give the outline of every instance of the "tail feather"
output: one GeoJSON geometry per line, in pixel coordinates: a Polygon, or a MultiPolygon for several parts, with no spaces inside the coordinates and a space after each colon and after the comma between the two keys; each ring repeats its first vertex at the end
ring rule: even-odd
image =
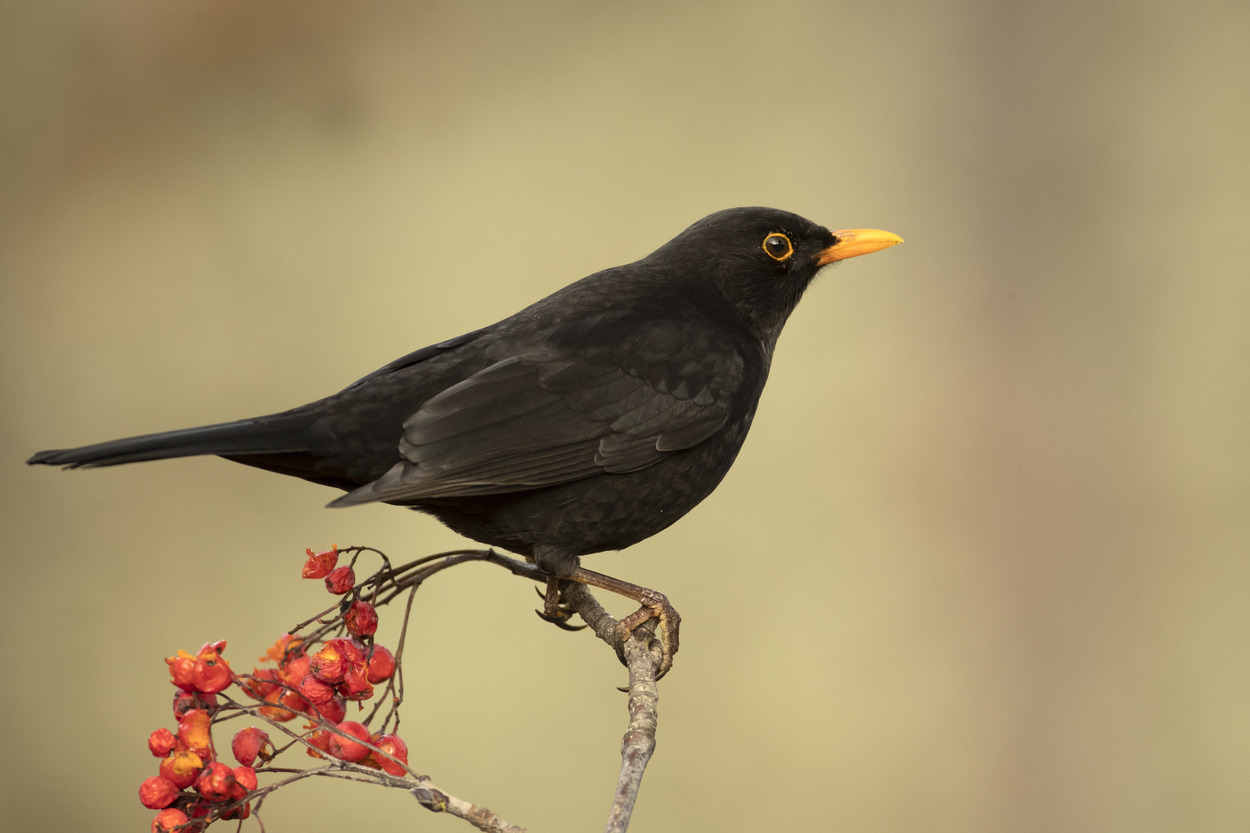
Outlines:
{"type": "Polygon", "coordinates": [[[204,455],[238,455],[286,453],[304,451],[306,443],[296,434],[250,420],[239,421],[119,439],[70,449],[56,449],[37,452],[26,463],[79,468],[107,466],[160,459],[204,455]]]}

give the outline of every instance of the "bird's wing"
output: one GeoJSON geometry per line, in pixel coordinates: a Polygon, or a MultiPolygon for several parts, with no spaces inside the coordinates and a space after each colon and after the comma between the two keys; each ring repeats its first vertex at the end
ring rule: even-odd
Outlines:
{"type": "Polygon", "coordinates": [[[403,459],[379,479],[341,497],[334,505],[507,493],[563,483],[606,472],[631,472],[651,466],[671,453],[694,446],[709,438],[728,421],[733,396],[744,382],[744,360],[731,345],[710,343],[716,336],[698,336],[672,322],[655,322],[632,335],[628,343],[598,350],[543,349],[503,359],[437,394],[406,420],[399,448],[403,459]]]}

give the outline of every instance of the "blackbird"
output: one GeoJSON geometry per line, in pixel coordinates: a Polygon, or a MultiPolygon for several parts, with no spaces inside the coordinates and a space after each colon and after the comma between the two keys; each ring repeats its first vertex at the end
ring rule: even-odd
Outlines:
{"type": "Polygon", "coordinates": [[[623,634],[655,615],[659,618],[664,673],[677,647],[676,614],[661,594],[581,568],[579,556],[628,547],[667,528],[711,493],[729,470],[751,425],[783,324],[818,271],[828,264],[903,242],[893,233],[869,229],[830,231],[792,213],[753,206],[712,213],[637,262],[595,273],[490,326],[416,350],[323,399],[273,415],[38,453],[27,462],[78,468],[207,454],[346,490],[330,507],[383,502],[429,512],[462,536],[526,556],[548,576],[547,615],[560,617],[558,580],[569,579],[624,594],[644,606],[622,622],[623,634]]]}

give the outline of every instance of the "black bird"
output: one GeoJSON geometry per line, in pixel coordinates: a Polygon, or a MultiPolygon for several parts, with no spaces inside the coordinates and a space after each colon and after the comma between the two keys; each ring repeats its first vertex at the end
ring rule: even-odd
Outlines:
{"type": "Polygon", "coordinates": [[[78,468],[208,454],[347,490],[330,507],[381,501],[431,513],[460,535],[531,558],[549,577],[547,614],[559,617],[557,579],[572,579],[624,594],[645,606],[622,622],[626,630],[659,615],[666,672],[676,647],[676,615],[662,595],[579,567],[579,556],[630,546],[670,526],[711,493],[730,468],[751,425],[783,324],[818,271],[833,262],[902,243],[897,235],[867,228],[832,232],[792,213],[766,208],[737,208],[710,214],[638,262],[595,273],[490,326],[412,352],[324,399],[269,416],[37,453],[27,462],[78,468]]]}

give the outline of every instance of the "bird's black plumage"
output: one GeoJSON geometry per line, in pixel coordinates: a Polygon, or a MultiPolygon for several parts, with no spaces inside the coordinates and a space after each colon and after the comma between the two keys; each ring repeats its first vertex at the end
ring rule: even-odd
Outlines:
{"type": "Polygon", "coordinates": [[[276,415],[35,454],[28,462],[73,467],[103,466],[161,458],[209,454],[348,490],[332,507],[380,501],[427,511],[470,538],[532,557],[551,575],[569,575],[581,555],[629,546],[668,527],[706,497],[728,472],[750,427],[782,326],[819,268],[834,260],[901,242],[891,234],[852,250],[849,233],[835,233],[786,211],[743,207],[712,214],[638,262],[593,274],[490,326],[413,352],[324,399],[276,415]]]}

